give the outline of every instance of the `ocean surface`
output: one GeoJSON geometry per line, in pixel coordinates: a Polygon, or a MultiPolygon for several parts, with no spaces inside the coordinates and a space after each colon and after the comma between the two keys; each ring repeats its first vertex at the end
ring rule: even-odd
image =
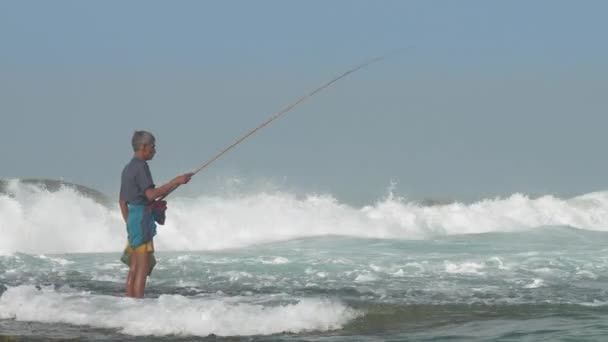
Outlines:
{"type": "Polygon", "coordinates": [[[608,192],[597,192],[571,198],[517,194],[474,202],[427,205],[390,195],[359,208],[340,202],[329,194],[298,195],[274,190],[187,198],[171,198],[166,225],[159,227],[156,242],[158,264],[149,279],[145,299],[138,300],[124,297],[124,283],[128,269],[118,261],[127,236],[118,209],[66,186],[50,191],[37,185],[10,181],[0,195],[0,339],[12,340],[171,341],[607,341],[608,333],[608,192]]]}

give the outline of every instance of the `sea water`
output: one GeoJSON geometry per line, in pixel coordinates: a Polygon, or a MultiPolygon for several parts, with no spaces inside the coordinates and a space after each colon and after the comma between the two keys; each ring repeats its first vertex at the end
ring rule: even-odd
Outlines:
{"type": "Polygon", "coordinates": [[[608,329],[608,192],[598,192],[572,198],[560,198],[550,195],[531,198],[522,194],[467,203],[456,202],[431,206],[390,196],[364,206],[347,205],[326,194],[297,195],[288,192],[274,191],[171,199],[166,226],[160,226],[155,241],[158,263],[147,283],[145,299],[131,299],[124,296],[124,284],[128,269],[118,260],[127,236],[119,211],[66,187],[52,193],[36,186],[12,182],[7,193],[0,195],[0,336],[27,340],[72,339],[107,341],[113,340],[316,341],[606,341],[608,329]]]}

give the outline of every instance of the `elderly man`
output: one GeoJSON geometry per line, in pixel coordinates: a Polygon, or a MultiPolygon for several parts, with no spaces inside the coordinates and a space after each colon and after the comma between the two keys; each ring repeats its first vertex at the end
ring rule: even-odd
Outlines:
{"type": "Polygon", "coordinates": [[[136,131],[132,138],[132,144],[134,155],[130,162],[125,166],[122,172],[120,195],[119,203],[122,214],[127,226],[128,238],[128,243],[125,251],[130,268],[126,284],[126,294],[130,297],[142,298],[144,294],[145,284],[154,262],[153,251],[154,253],[153,238],[156,233],[156,227],[155,220],[159,220],[158,214],[164,215],[164,209],[159,213],[156,208],[159,203],[154,200],[167,194],[173,189],[180,185],[188,183],[193,174],[189,173],[184,174],[159,187],[155,187],[147,161],[153,159],[155,152],[155,138],[151,133],[144,131],[136,131]]]}

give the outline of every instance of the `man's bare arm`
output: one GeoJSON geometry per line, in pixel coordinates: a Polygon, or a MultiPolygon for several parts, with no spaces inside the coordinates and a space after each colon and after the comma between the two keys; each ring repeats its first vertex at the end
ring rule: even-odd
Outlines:
{"type": "Polygon", "coordinates": [[[127,202],[123,200],[119,200],[119,204],[122,216],[126,224],[127,220],[128,214],[128,209],[127,202]]]}
{"type": "Polygon", "coordinates": [[[159,187],[155,188],[150,188],[145,191],[145,196],[149,201],[153,201],[158,198],[168,193],[176,187],[180,185],[188,183],[194,173],[186,173],[186,174],[179,176],[167,183],[159,187]]]}

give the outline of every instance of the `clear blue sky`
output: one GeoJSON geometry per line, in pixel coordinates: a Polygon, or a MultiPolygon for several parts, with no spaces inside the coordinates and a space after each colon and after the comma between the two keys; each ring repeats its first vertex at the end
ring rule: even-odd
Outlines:
{"type": "Polygon", "coordinates": [[[130,137],[134,129],[150,129],[158,137],[158,155],[151,165],[157,183],[193,168],[287,104],[359,62],[397,48],[411,47],[408,51],[353,74],[302,105],[243,144],[192,181],[191,190],[201,191],[226,177],[239,176],[252,181],[269,179],[300,191],[324,191],[346,200],[374,199],[384,193],[391,180],[398,180],[397,192],[412,198],[469,198],[508,194],[514,192],[576,194],[608,188],[607,128],[608,124],[607,1],[230,1],[0,1],[0,6],[0,131],[1,177],[55,177],[95,187],[111,195],[118,187],[120,170],[130,157],[130,137]]]}

